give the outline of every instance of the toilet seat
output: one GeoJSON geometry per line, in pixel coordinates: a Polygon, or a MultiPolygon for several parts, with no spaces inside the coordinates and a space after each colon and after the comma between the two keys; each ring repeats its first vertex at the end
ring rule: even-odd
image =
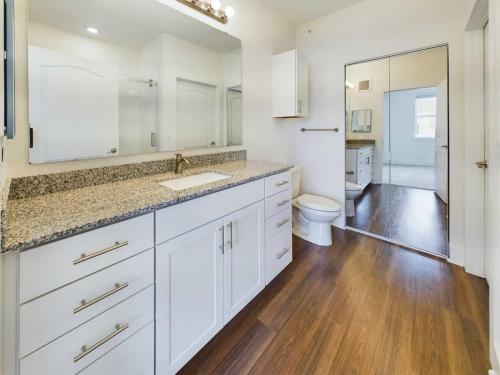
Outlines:
{"type": "Polygon", "coordinates": [[[341,212],[341,207],[339,203],[331,199],[324,197],[316,195],[309,194],[305,194],[299,197],[295,200],[300,206],[318,211],[329,212],[341,212]]]}
{"type": "Polygon", "coordinates": [[[360,185],[347,181],[346,182],[346,190],[351,191],[363,191],[363,187],[360,185]]]}

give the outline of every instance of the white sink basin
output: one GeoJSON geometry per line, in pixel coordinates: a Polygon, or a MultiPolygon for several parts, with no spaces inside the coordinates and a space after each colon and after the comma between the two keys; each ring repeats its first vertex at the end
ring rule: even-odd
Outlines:
{"type": "Polygon", "coordinates": [[[176,178],[159,183],[163,186],[176,191],[184,190],[186,189],[223,180],[232,177],[227,175],[216,173],[209,172],[183,177],[176,178]]]}

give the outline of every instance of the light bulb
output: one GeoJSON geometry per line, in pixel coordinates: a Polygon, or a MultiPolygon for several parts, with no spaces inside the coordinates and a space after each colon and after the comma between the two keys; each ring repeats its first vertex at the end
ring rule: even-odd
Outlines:
{"type": "Polygon", "coordinates": [[[211,8],[217,11],[220,10],[222,5],[220,0],[211,0],[210,7],[211,5],[211,8]]]}
{"type": "Polygon", "coordinates": [[[90,26],[86,28],[87,32],[92,33],[90,34],[95,34],[95,35],[99,33],[99,30],[94,27],[90,26]]]}
{"type": "Polygon", "coordinates": [[[235,11],[233,7],[229,6],[227,6],[224,11],[225,15],[229,18],[233,17],[235,13],[235,11]]]}

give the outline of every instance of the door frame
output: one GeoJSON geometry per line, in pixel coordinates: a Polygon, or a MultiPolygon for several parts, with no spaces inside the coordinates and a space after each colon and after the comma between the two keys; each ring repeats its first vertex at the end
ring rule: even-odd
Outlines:
{"type": "Polygon", "coordinates": [[[420,48],[398,52],[381,56],[349,62],[344,65],[344,113],[345,137],[347,141],[348,128],[347,97],[345,88],[347,81],[347,68],[352,65],[394,57],[441,47],[446,47],[447,53],[447,92],[448,96],[447,101],[447,139],[448,148],[447,151],[448,155],[447,160],[448,165],[447,169],[448,177],[447,191],[448,197],[447,211],[448,215],[447,218],[448,236],[447,240],[448,246],[448,252],[446,256],[424,249],[418,248],[402,242],[369,232],[345,225],[345,229],[359,233],[403,247],[439,258],[451,261],[451,243],[450,239],[451,229],[451,214],[452,210],[450,196],[451,191],[450,187],[451,183],[450,175],[451,169],[451,164],[450,157],[452,147],[450,133],[450,52],[448,43],[442,43],[420,48]]]}
{"type": "Polygon", "coordinates": [[[484,49],[484,28],[488,22],[488,2],[478,1],[469,21],[465,34],[465,66],[464,84],[465,102],[465,158],[464,215],[464,267],[467,272],[476,276],[488,278],[489,273],[485,266],[486,250],[485,226],[487,222],[485,215],[485,180],[484,171],[477,168],[474,163],[484,159],[491,160],[491,155],[485,155],[485,128],[486,124],[485,103],[485,72],[484,49]]]}

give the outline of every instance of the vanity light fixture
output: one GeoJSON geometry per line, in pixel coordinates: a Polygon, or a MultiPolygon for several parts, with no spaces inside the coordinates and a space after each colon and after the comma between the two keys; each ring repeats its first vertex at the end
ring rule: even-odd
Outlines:
{"type": "Polygon", "coordinates": [[[228,19],[234,16],[235,12],[234,7],[228,6],[223,10],[221,10],[222,6],[221,0],[211,0],[207,1],[197,0],[176,0],[179,2],[215,20],[223,24],[227,24],[228,19]]]}
{"type": "Polygon", "coordinates": [[[88,32],[95,35],[99,34],[99,30],[97,28],[90,26],[89,26],[86,28],[87,32],[88,32]]]}

